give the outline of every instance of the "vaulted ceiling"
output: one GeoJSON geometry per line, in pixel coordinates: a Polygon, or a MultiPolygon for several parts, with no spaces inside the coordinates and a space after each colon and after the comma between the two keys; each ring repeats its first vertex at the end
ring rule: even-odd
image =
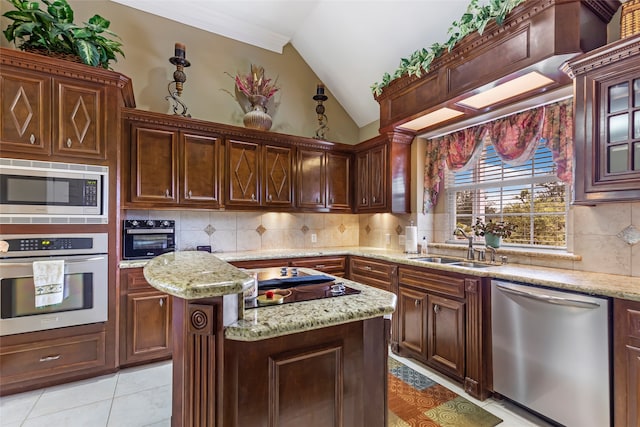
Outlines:
{"type": "Polygon", "coordinates": [[[281,53],[284,45],[290,42],[360,128],[379,118],[379,108],[371,93],[370,85],[381,80],[385,72],[393,73],[398,66],[400,58],[408,56],[416,50],[446,41],[449,25],[462,16],[468,4],[467,0],[111,0],[116,2],[262,48],[281,53]]]}

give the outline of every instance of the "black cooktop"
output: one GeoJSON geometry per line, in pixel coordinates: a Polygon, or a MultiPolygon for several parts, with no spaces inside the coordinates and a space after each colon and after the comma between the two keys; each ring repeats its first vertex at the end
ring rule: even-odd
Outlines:
{"type": "Polygon", "coordinates": [[[331,276],[320,274],[308,274],[293,267],[283,268],[262,269],[258,274],[258,298],[245,301],[245,308],[255,308],[261,306],[282,304],[343,296],[348,295],[358,294],[362,291],[343,285],[345,284],[331,276]]]}

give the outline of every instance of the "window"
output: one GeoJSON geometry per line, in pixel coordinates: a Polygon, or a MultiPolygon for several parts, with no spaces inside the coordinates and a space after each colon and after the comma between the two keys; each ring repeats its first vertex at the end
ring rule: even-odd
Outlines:
{"type": "Polygon", "coordinates": [[[566,222],[569,205],[568,200],[569,186],[558,179],[550,150],[540,142],[530,160],[517,166],[512,166],[503,162],[498,156],[490,142],[485,136],[483,150],[479,159],[473,168],[455,173],[446,171],[446,187],[449,198],[449,212],[454,212],[452,219],[451,230],[460,227],[472,233],[471,225],[479,217],[487,220],[500,221],[504,220],[516,224],[517,228],[511,237],[503,239],[504,244],[562,248],[566,248],[566,222]]]}

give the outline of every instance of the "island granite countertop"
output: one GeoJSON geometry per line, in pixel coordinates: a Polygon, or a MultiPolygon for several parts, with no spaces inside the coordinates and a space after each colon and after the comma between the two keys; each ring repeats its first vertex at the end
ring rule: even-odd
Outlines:
{"type": "MultiPolygon", "coordinates": [[[[360,290],[359,294],[347,295],[324,299],[245,309],[240,319],[225,326],[225,338],[240,341],[255,341],[362,320],[388,315],[395,311],[397,298],[393,293],[357,283],[346,279],[336,278],[347,286],[360,290]]],[[[190,300],[235,294],[240,294],[254,283],[254,278],[245,270],[239,269],[207,252],[185,251],[164,254],[144,262],[144,272],[146,279],[154,288],[179,298],[190,300]]],[[[316,271],[300,267],[298,270],[312,274],[316,271]]]]}

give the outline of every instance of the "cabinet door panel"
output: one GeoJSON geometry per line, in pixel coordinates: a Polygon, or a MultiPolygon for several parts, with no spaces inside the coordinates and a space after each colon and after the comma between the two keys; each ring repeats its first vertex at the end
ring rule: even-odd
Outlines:
{"type": "Polygon", "coordinates": [[[369,206],[378,209],[384,209],[386,205],[386,178],[387,170],[386,149],[386,145],[371,150],[369,154],[369,167],[368,167],[370,179],[370,201],[369,206]]]}
{"type": "Polygon", "coordinates": [[[326,187],[325,182],[326,176],[325,163],[325,154],[323,151],[311,150],[298,150],[298,206],[304,208],[325,208],[325,191],[326,187]]]}
{"type": "Polygon", "coordinates": [[[260,183],[259,185],[260,169],[259,144],[246,142],[234,141],[229,141],[227,148],[228,157],[227,166],[227,178],[228,192],[226,200],[226,205],[254,206],[258,206],[260,202],[259,197],[260,183]]]}
{"type": "Polygon", "coordinates": [[[369,187],[369,173],[368,166],[369,160],[368,152],[357,154],[356,160],[357,182],[357,196],[356,205],[358,209],[369,207],[369,196],[370,192],[369,187]]]}
{"type": "Polygon", "coordinates": [[[289,207],[293,206],[292,166],[293,159],[292,154],[292,149],[285,147],[277,147],[267,145],[263,147],[264,155],[264,187],[263,204],[267,206],[272,206],[289,207]]]}
{"type": "Polygon", "coordinates": [[[428,361],[438,365],[460,378],[464,377],[464,345],[465,341],[464,330],[464,303],[457,301],[433,295],[429,295],[427,308],[428,316],[428,361]]]}
{"type": "Polygon", "coordinates": [[[150,354],[166,353],[170,355],[171,349],[171,300],[168,295],[155,292],[149,293],[135,293],[127,296],[127,362],[143,358],[148,358],[150,354]]]}
{"type": "Polygon", "coordinates": [[[103,125],[104,121],[104,103],[105,97],[103,85],[90,86],[85,81],[81,86],[70,81],[54,80],[55,90],[57,97],[57,102],[54,106],[54,115],[57,119],[57,126],[54,126],[54,132],[57,136],[54,148],[55,153],[73,156],[92,157],[101,159],[105,158],[105,141],[103,125]]]}
{"type": "Polygon", "coordinates": [[[181,160],[181,174],[182,182],[180,195],[182,204],[204,204],[208,207],[215,208],[220,206],[220,184],[219,180],[220,174],[220,143],[217,138],[191,134],[183,134],[181,137],[182,141],[181,160]]]}
{"type": "Polygon", "coordinates": [[[132,129],[131,178],[131,202],[153,202],[165,204],[177,202],[176,192],[177,166],[177,137],[176,132],[167,130],[138,127],[134,125],[132,129]]]}
{"type": "Polygon", "coordinates": [[[414,353],[418,356],[424,359],[427,353],[427,339],[426,335],[427,323],[426,305],[427,303],[427,294],[410,288],[399,287],[399,335],[398,340],[401,347],[414,353]]]}
{"type": "Polygon", "coordinates": [[[0,78],[0,94],[2,110],[0,132],[0,143],[3,151],[17,151],[23,153],[49,154],[51,143],[49,132],[50,118],[50,79],[37,75],[33,75],[20,71],[19,76],[8,69],[3,69],[0,78]]]}
{"type": "Polygon", "coordinates": [[[327,179],[328,183],[327,202],[328,207],[332,209],[342,209],[349,210],[351,207],[350,199],[351,201],[350,182],[350,158],[348,155],[333,153],[327,153],[327,179]]]}

